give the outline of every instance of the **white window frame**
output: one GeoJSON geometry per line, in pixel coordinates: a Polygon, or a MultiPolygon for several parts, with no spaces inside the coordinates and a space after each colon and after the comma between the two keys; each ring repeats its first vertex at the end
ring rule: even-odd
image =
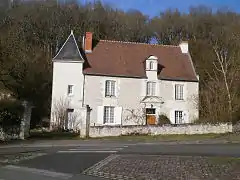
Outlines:
{"type": "Polygon", "coordinates": [[[106,80],[105,83],[105,97],[115,97],[116,95],[116,81],[112,80],[106,80]]]}
{"type": "Polygon", "coordinates": [[[184,85],[182,84],[175,84],[175,88],[174,86],[175,91],[173,92],[175,92],[174,97],[175,95],[175,100],[184,100],[184,85]]]}
{"type": "Polygon", "coordinates": [[[183,111],[178,110],[174,112],[175,122],[175,124],[183,124],[184,122],[184,120],[183,115],[184,115],[183,111]]]}
{"type": "Polygon", "coordinates": [[[147,81],[146,88],[146,95],[149,96],[156,96],[156,84],[158,83],[150,81],[148,83],[147,81]]]}
{"type": "Polygon", "coordinates": [[[73,92],[74,90],[74,86],[75,85],[69,84],[67,88],[67,94],[70,96],[74,94],[73,92]]]}
{"type": "Polygon", "coordinates": [[[103,111],[104,111],[103,114],[103,124],[114,124],[115,122],[115,117],[114,119],[115,115],[115,107],[113,106],[104,106],[103,111]]]}

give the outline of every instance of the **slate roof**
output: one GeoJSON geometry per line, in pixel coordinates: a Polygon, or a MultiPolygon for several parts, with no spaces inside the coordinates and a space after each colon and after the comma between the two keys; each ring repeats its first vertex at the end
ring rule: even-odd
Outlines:
{"type": "Polygon", "coordinates": [[[58,52],[57,54],[53,59],[53,61],[59,60],[62,61],[62,60],[67,61],[82,61],[84,60],[81,54],[79,49],[75,38],[73,32],[71,32],[71,33],[61,48],[58,52]]]}
{"type": "Polygon", "coordinates": [[[142,78],[146,78],[145,67],[145,61],[149,56],[153,55],[158,58],[158,70],[159,68],[158,79],[175,80],[198,81],[193,64],[192,63],[191,56],[188,54],[183,54],[179,46],[157,45],[138,43],[115,41],[100,40],[91,53],[86,54],[87,60],[89,67],[85,68],[84,71],[85,74],[100,75],[113,76],[136,77],[142,78]]]}

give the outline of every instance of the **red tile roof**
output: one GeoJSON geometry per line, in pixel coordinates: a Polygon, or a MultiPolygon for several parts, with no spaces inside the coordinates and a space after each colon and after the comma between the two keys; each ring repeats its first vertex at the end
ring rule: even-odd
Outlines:
{"type": "Polygon", "coordinates": [[[90,67],[84,68],[84,74],[101,75],[117,76],[132,77],[138,77],[142,78],[146,77],[145,68],[145,60],[151,55],[158,57],[158,62],[162,69],[159,73],[159,79],[179,80],[194,81],[198,81],[192,62],[191,58],[189,54],[183,54],[179,46],[157,45],[139,43],[135,43],[114,41],[100,40],[96,46],[93,50],[92,53],[86,54],[87,60],[90,67]]]}

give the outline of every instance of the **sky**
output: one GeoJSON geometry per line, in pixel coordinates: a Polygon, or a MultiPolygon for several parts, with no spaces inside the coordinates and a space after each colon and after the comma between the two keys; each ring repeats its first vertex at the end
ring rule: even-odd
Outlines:
{"type": "MultiPolygon", "coordinates": [[[[177,8],[182,12],[188,12],[189,7],[192,6],[205,5],[213,8],[214,9],[225,7],[233,11],[240,12],[240,0],[101,0],[102,3],[107,3],[111,5],[116,8],[119,8],[126,11],[131,9],[135,9],[140,10],[143,14],[148,15],[152,17],[159,15],[159,12],[165,11],[165,10],[170,8],[173,9],[177,8]]],[[[78,0],[81,2],[86,3],[84,2],[95,1],[93,0],[78,0]]]]}

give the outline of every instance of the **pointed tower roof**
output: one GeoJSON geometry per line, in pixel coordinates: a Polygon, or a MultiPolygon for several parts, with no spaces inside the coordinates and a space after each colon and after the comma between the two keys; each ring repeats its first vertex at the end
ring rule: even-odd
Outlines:
{"type": "Polygon", "coordinates": [[[84,61],[84,60],[78,47],[75,37],[73,33],[73,31],[71,31],[71,34],[70,34],[65,42],[61,48],[58,52],[57,54],[53,59],[53,61],[84,61]]]}

